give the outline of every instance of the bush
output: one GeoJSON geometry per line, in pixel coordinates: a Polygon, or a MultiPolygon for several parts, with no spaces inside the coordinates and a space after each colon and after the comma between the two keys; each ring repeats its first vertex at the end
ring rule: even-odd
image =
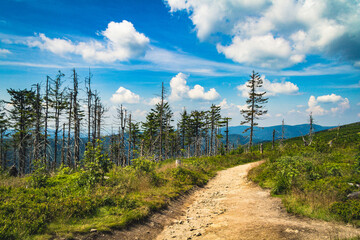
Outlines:
{"type": "Polygon", "coordinates": [[[156,162],[153,161],[149,159],[143,158],[132,159],[132,164],[131,166],[135,169],[139,171],[142,171],[146,173],[149,173],[154,171],[156,166],[156,162]]]}
{"type": "Polygon", "coordinates": [[[46,187],[48,182],[49,176],[48,172],[47,172],[45,163],[44,163],[40,160],[34,160],[33,164],[34,170],[34,171],[31,175],[28,180],[31,187],[37,188],[46,187]]]}
{"type": "Polygon", "coordinates": [[[345,202],[336,202],[332,204],[330,208],[331,212],[332,212],[339,215],[344,221],[349,222],[353,220],[359,220],[360,218],[360,201],[358,200],[349,200],[345,202]]]}
{"type": "Polygon", "coordinates": [[[275,166],[277,174],[275,177],[275,186],[272,191],[273,194],[280,194],[286,192],[286,191],[291,189],[295,182],[296,177],[299,175],[302,168],[303,167],[304,159],[300,157],[296,156],[297,157],[293,157],[285,156],[287,157],[282,157],[278,159],[275,163],[275,166]]]}
{"type": "Polygon", "coordinates": [[[101,140],[97,140],[95,148],[90,142],[86,147],[84,154],[83,162],[85,170],[81,172],[80,185],[84,185],[93,186],[98,182],[102,183],[104,179],[104,175],[111,169],[112,163],[106,152],[104,154],[102,142],[101,140]]]}

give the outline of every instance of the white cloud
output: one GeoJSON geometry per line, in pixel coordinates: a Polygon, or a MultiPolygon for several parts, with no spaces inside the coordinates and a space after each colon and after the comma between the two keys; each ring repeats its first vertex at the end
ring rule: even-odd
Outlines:
{"type": "Polygon", "coordinates": [[[245,13],[254,13],[257,11],[261,11],[262,7],[266,4],[267,0],[236,0],[238,1],[230,0],[165,0],[171,8],[170,11],[172,12],[184,10],[188,12],[197,32],[197,36],[202,40],[206,39],[211,33],[222,32],[230,33],[233,30],[227,26],[236,24],[238,20],[243,19],[246,17],[245,13]]]}
{"type": "MultiPolygon", "coordinates": [[[[265,76],[261,76],[261,77],[263,81],[263,86],[257,90],[260,92],[266,91],[266,96],[273,96],[281,94],[285,94],[287,95],[294,94],[298,93],[299,89],[297,85],[288,81],[276,82],[272,82],[265,78],[265,76]]],[[[241,92],[241,96],[246,98],[248,97],[248,93],[250,89],[246,86],[247,84],[248,83],[245,83],[236,87],[241,92]]]]}
{"type": "Polygon", "coordinates": [[[6,49],[1,49],[0,47],[0,55],[4,55],[12,53],[10,51],[6,49]]]}
{"type": "Polygon", "coordinates": [[[306,111],[310,113],[311,111],[314,116],[319,115],[319,116],[324,115],[330,113],[336,114],[338,113],[342,113],[346,110],[350,108],[350,104],[348,98],[344,98],[338,95],[333,94],[329,95],[318,96],[316,99],[314,95],[310,97],[308,103],[308,108],[306,111]],[[337,103],[338,104],[330,108],[330,110],[327,110],[320,106],[319,103],[329,103],[333,104],[337,103]]]}
{"type": "Polygon", "coordinates": [[[238,105],[236,106],[240,112],[242,110],[247,110],[248,109],[248,105],[246,104],[242,105],[238,105]]]}
{"type": "Polygon", "coordinates": [[[38,36],[27,41],[27,45],[31,47],[39,47],[40,49],[49,51],[55,54],[62,55],[70,53],[80,55],[87,61],[91,61],[106,62],[106,63],[118,61],[126,61],[130,59],[139,57],[144,55],[149,43],[149,39],[144,34],[137,32],[132,23],[125,20],[121,22],[110,22],[106,30],[99,33],[104,37],[104,41],[90,40],[86,42],[79,42],[75,43],[68,39],[54,38],[52,39],[45,36],[42,32],[38,36]]]}
{"type": "Polygon", "coordinates": [[[280,113],[279,113],[274,116],[276,117],[282,117],[284,116],[280,113]]]}
{"type": "Polygon", "coordinates": [[[317,101],[319,102],[330,103],[334,103],[339,101],[343,98],[341,96],[334,94],[330,94],[332,95],[325,95],[317,97],[317,101]]]}
{"type": "Polygon", "coordinates": [[[241,105],[237,105],[232,103],[228,103],[226,98],[225,98],[217,105],[221,107],[221,110],[226,110],[226,113],[229,115],[239,114],[239,111],[248,109],[248,105],[247,104],[241,105]]]}
{"type": "Polygon", "coordinates": [[[161,102],[161,98],[159,97],[153,97],[155,98],[151,98],[150,101],[146,101],[145,104],[153,106],[161,102]]]}
{"type": "Polygon", "coordinates": [[[288,81],[276,82],[271,82],[263,76],[262,78],[263,80],[263,88],[267,93],[268,96],[273,95],[281,94],[285,94],[289,95],[290,94],[294,94],[298,93],[299,89],[297,85],[288,81]]]}
{"type": "Polygon", "coordinates": [[[338,113],[343,113],[345,110],[350,108],[349,100],[346,98],[341,100],[343,101],[339,103],[337,107],[331,108],[331,112],[335,114],[338,113]]]}
{"type": "Polygon", "coordinates": [[[171,92],[169,99],[173,101],[178,101],[184,98],[208,100],[209,101],[218,99],[220,96],[215,89],[216,88],[211,88],[210,90],[206,92],[204,88],[198,84],[194,86],[191,90],[187,83],[186,79],[189,77],[181,72],[176,75],[176,76],[172,78],[170,82],[171,92]]]}
{"type": "Polygon", "coordinates": [[[148,111],[138,109],[136,110],[133,112],[132,111],[132,115],[136,118],[136,117],[143,118],[146,116],[147,112],[148,111]]]}
{"type": "Polygon", "coordinates": [[[189,91],[189,86],[187,86],[187,82],[186,80],[188,76],[180,72],[176,76],[171,79],[170,83],[171,93],[169,97],[170,100],[175,101],[181,100],[189,91]]]}
{"type": "Polygon", "coordinates": [[[218,99],[220,96],[215,89],[216,88],[211,88],[209,91],[205,92],[204,87],[203,87],[199,85],[195,85],[193,89],[191,89],[188,93],[189,98],[194,99],[198,99],[209,100],[209,101],[218,99]]]}
{"type": "Polygon", "coordinates": [[[360,114],[359,112],[357,116],[360,118],[360,114]]]}
{"type": "Polygon", "coordinates": [[[319,106],[317,101],[314,95],[309,98],[308,105],[308,109],[306,111],[313,114],[313,116],[320,116],[326,114],[328,111],[323,108],[320,106],[319,106]]]}
{"type": "Polygon", "coordinates": [[[131,103],[129,104],[139,103],[140,99],[140,96],[123,87],[119,87],[119,88],[112,96],[110,100],[114,103],[131,103]]]}
{"type": "Polygon", "coordinates": [[[298,63],[304,61],[304,56],[296,53],[292,50],[288,41],[283,38],[275,38],[270,34],[262,36],[254,36],[246,39],[242,39],[238,36],[235,36],[232,41],[232,44],[228,46],[223,46],[220,44],[217,45],[218,52],[224,54],[228,58],[240,63],[254,64],[258,65],[262,67],[274,67],[281,68],[293,65],[294,63],[298,63]]]}
{"type": "Polygon", "coordinates": [[[166,0],[171,12],[186,10],[195,27],[199,39],[203,41],[211,35],[222,36],[218,33],[226,34],[232,38],[232,43],[228,46],[217,45],[219,52],[224,53],[226,57],[238,62],[250,65],[257,64],[264,66],[278,67],[282,68],[305,61],[305,55],[316,54],[330,56],[341,56],[345,59],[353,62],[355,66],[359,66],[360,54],[357,50],[360,46],[360,5],[358,1],[296,0],[252,0],[166,0]]]}
{"type": "Polygon", "coordinates": [[[217,105],[221,107],[221,109],[228,109],[232,106],[227,103],[227,99],[225,98],[217,105]]]}

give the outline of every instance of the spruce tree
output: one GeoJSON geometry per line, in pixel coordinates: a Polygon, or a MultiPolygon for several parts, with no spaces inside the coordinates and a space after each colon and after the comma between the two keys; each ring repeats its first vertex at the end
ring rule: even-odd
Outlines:
{"type": "Polygon", "coordinates": [[[251,150],[254,132],[254,128],[259,124],[255,121],[261,118],[260,117],[267,113],[267,110],[264,109],[264,104],[267,103],[268,98],[263,97],[267,93],[257,91],[262,87],[263,81],[258,73],[255,73],[254,70],[252,74],[251,74],[246,86],[249,88],[249,97],[246,102],[247,108],[240,111],[244,118],[244,121],[241,122],[241,125],[247,124],[251,125],[245,129],[244,133],[250,130],[249,149],[251,150]]]}
{"type": "Polygon", "coordinates": [[[34,111],[35,99],[36,99],[34,91],[25,89],[21,90],[7,89],[10,96],[10,100],[8,103],[12,105],[12,109],[9,110],[12,125],[11,126],[14,130],[13,140],[16,147],[16,151],[19,159],[19,173],[23,175],[26,173],[27,169],[30,169],[30,161],[28,165],[26,160],[28,155],[27,152],[29,144],[31,137],[31,129],[34,125],[34,121],[35,115],[34,111]]]}

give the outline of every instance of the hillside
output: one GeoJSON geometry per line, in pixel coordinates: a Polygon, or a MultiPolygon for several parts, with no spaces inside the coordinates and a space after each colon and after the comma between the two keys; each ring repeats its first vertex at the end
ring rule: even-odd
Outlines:
{"type": "MultiPolygon", "coordinates": [[[[288,211],[314,218],[318,218],[330,221],[342,221],[354,224],[360,227],[360,203],[359,199],[360,183],[360,122],[322,131],[315,134],[310,145],[304,146],[303,138],[299,137],[286,140],[282,146],[276,145],[275,150],[271,150],[271,144],[265,144],[265,151],[269,152],[269,157],[266,163],[256,168],[250,172],[249,178],[258,183],[263,187],[270,188],[273,195],[281,197],[288,211]]],[[[310,143],[308,136],[304,138],[307,143],[310,143]]]]}
{"type": "MultiPolygon", "coordinates": [[[[275,128],[276,134],[276,139],[280,139],[282,132],[282,125],[278,125],[274,126],[258,128],[255,128],[254,138],[255,138],[254,142],[268,141],[272,141],[273,131],[275,128]]],[[[308,134],[310,128],[309,124],[302,124],[300,125],[284,125],[284,139],[288,139],[308,134]]],[[[229,134],[233,135],[234,139],[236,135],[240,135],[246,138],[248,135],[248,133],[242,133],[248,126],[243,126],[233,126],[229,127],[229,134]]],[[[314,125],[314,132],[322,131],[328,129],[335,128],[331,126],[314,125]]],[[[222,134],[225,134],[225,128],[221,129],[222,134]]]]}

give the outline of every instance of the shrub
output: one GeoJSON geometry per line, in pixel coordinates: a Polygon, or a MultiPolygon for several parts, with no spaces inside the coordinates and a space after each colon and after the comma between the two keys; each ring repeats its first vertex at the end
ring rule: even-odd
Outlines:
{"type": "Polygon", "coordinates": [[[149,173],[154,171],[156,166],[156,162],[153,161],[145,158],[137,158],[132,160],[132,167],[137,170],[140,171],[142,171],[146,173],[149,173]]]}
{"type": "Polygon", "coordinates": [[[97,140],[95,148],[90,142],[86,147],[83,160],[85,170],[81,173],[80,185],[85,185],[92,186],[99,182],[103,183],[104,176],[110,169],[112,165],[110,159],[106,153],[104,153],[103,149],[102,140],[97,140]]]}
{"type": "Polygon", "coordinates": [[[48,172],[47,172],[45,163],[44,163],[40,160],[34,160],[33,164],[34,170],[34,171],[31,175],[28,180],[30,185],[35,188],[37,188],[46,187],[48,182],[49,176],[48,172]]]}
{"type": "Polygon", "coordinates": [[[332,204],[330,208],[331,212],[332,212],[341,216],[344,221],[349,222],[352,220],[359,220],[360,218],[360,201],[358,200],[348,200],[344,202],[336,202],[332,204]]]}
{"type": "Polygon", "coordinates": [[[297,156],[293,157],[285,156],[287,157],[283,157],[279,158],[276,162],[275,161],[277,174],[275,177],[275,186],[272,191],[272,193],[276,194],[280,194],[285,192],[291,188],[295,181],[295,178],[299,175],[302,168],[304,162],[303,158],[297,156]]]}

